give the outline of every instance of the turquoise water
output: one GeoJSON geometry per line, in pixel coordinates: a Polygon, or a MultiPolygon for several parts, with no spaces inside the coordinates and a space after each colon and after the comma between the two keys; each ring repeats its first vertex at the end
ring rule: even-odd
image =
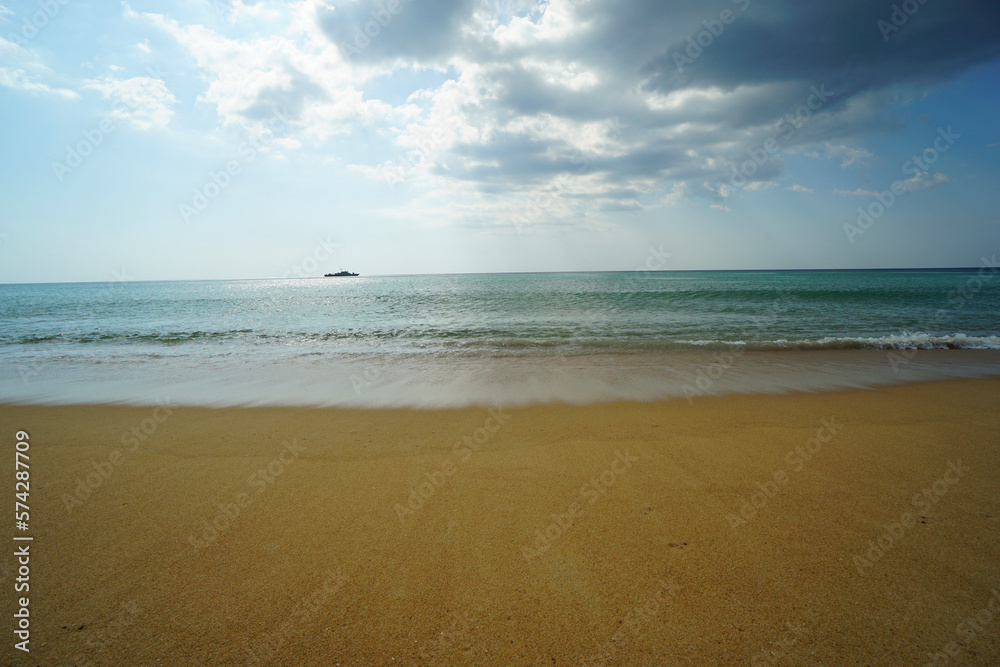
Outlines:
{"type": "MultiPolygon", "coordinates": [[[[782,365],[812,359],[793,352],[844,350],[1000,349],[1000,275],[994,267],[965,271],[697,272],[657,272],[404,276],[317,279],[0,285],[0,399],[11,400],[133,400],[148,395],[151,386],[197,403],[258,402],[350,403],[366,394],[368,402],[409,403],[418,395],[432,401],[435,387],[448,387],[450,373],[477,379],[480,398],[489,398],[491,382],[510,390],[511,383],[538,384],[542,368],[575,369],[581,381],[618,370],[655,359],[694,369],[711,351],[738,350],[763,368],[780,357],[782,365]],[[400,391],[358,391],[378,386],[400,391]]],[[[563,399],[548,388],[540,399],[563,399]]],[[[611,383],[621,388],[629,379],[617,375],[611,383]]]]}

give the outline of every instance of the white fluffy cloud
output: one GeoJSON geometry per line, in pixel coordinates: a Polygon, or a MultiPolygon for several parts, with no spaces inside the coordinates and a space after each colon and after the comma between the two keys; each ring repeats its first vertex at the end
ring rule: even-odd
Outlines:
{"type": "Polygon", "coordinates": [[[927,172],[920,172],[910,178],[901,181],[902,186],[905,191],[914,192],[932,188],[936,186],[949,183],[950,179],[946,174],[940,173],[931,174],[927,172]]]}
{"type": "Polygon", "coordinates": [[[52,95],[70,100],[79,98],[78,93],[69,89],[51,87],[28,74],[24,70],[5,67],[0,67],[0,86],[35,94],[52,95]]]}
{"type": "MultiPolygon", "coordinates": [[[[300,13],[317,3],[305,2],[292,7],[281,29],[272,34],[239,38],[226,36],[201,25],[184,25],[161,14],[142,14],[141,17],[174,37],[193,56],[209,84],[198,100],[212,106],[225,126],[258,127],[278,117],[292,121],[304,135],[321,138],[348,131],[354,126],[391,115],[391,107],[377,100],[366,99],[353,81],[359,77],[344,63],[337,48],[322,36],[317,26],[303,21],[300,13]]],[[[248,7],[237,1],[233,8],[233,16],[245,15],[270,18],[273,11],[260,4],[248,7]]]]}
{"type": "MultiPolygon", "coordinates": [[[[994,52],[1000,39],[981,29],[970,43],[969,20],[940,7],[923,8],[920,19],[943,30],[940,53],[931,53],[905,41],[890,43],[857,35],[859,20],[883,15],[892,1],[852,2],[803,10],[789,0],[761,0],[740,5],[734,21],[682,69],[672,56],[730,2],[626,4],[605,0],[302,0],[284,5],[227,0],[224,27],[185,23],[162,14],[127,12],[172,36],[192,57],[207,84],[197,100],[214,108],[223,126],[253,126],[281,114],[293,122],[287,145],[318,145],[336,135],[365,133],[373,147],[362,156],[358,150],[346,160],[352,170],[395,185],[415,185],[415,206],[435,210],[439,201],[465,201],[480,216],[505,225],[523,204],[537,208],[544,201],[546,219],[601,217],[603,212],[655,208],[692,196],[724,210],[731,185],[755,192],[775,188],[788,163],[782,154],[806,154],[848,168],[868,167],[878,157],[862,143],[870,133],[899,130],[901,121],[885,112],[910,82],[945,81],[994,52]],[[733,177],[754,156],[763,156],[739,185],[733,177]],[[756,46],[764,42],[783,45],[763,53],[756,46]],[[860,54],[867,66],[855,67],[860,54]]],[[[981,9],[979,22],[997,22],[984,0],[967,0],[981,9]]],[[[929,176],[905,184],[906,189],[928,188],[941,182],[929,176]]],[[[784,189],[805,194],[813,190],[794,184],[784,189]]]]}
{"type": "Polygon", "coordinates": [[[83,88],[97,91],[114,105],[109,116],[117,121],[127,121],[139,129],[146,130],[166,127],[174,114],[173,106],[177,103],[175,96],[167,87],[163,80],[150,77],[134,77],[126,79],[120,79],[109,76],[84,81],[83,88]]]}
{"type": "MultiPolygon", "coordinates": [[[[893,182],[892,187],[898,191],[909,192],[915,192],[928,189],[951,182],[947,174],[939,173],[919,172],[910,178],[893,182]]],[[[879,193],[875,191],[859,188],[851,191],[836,189],[835,193],[842,196],[878,197],[879,193]]]]}

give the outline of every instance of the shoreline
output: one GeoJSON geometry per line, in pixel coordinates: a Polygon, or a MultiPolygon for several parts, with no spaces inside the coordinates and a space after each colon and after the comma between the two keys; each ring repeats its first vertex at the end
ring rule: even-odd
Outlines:
{"type": "Polygon", "coordinates": [[[143,406],[161,404],[213,407],[293,407],[363,409],[448,409],[482,406],[511,408],[538,405],[598,405],[622,401],[699,400],[708,396],[810,393],[882,387],[923,381],[1000,376],[1000,350],[951,349],[821,350],[749,350],[736,346],[667,353],[638,352],[531,357],[487,357],[387,356],[358,359],[331,357],[308,363],[278,363],[261,367],[173,366],[148,363],[108,370],[99,367],[87,371],[40,367],[22,381],[11,374],[0,386],[0,403],[27,405],[70,405],[79,404],[143,406]]]}
{"type": "MultiPolygon", "coordinates": [[[[246,408],[0,405],[3,424],[30,433],[32,496],[32,661],[86,664],[552,664],[765,664],[928,663],[932,655],[958,651],[951,664],[995,664],[1000,657],[997,621],[959,626],[989,606],[1000,583],[1000,379],[940,381],[816,394],[736,395],[672,401],[435,410],[255,407],[246,408]]],[[[8,583],[15,558],[9,553],[0,563],[8,583]]]]}

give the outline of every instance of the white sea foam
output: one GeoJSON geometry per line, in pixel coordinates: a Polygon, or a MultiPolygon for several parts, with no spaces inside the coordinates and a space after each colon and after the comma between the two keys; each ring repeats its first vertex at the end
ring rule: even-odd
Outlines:
{"type": "Polygon", "coordinates": [[[215,406],[256,405],[447,408],[473,405],[514,406],[555,402],[582,404],[627,400],[642,401],[697,398],[734,393],[785,393],[826,391],[951,378],[973,378],[1000,375],[1000,352],[989,350],[785,350],[757,351],[737,348],[721,350],[695,350],[658,353],[579,355],[545,359],[464,357],[376,356],[353,360],[319,356],[291,363],[279,361],[260,368],[228,363],[177,367],[177,360],[150,361],[116,368],[113,376],[85,365],[42,367],[27,385],[5,373],[0,380],[0,401],[58,403],[115,403],[152,404],[165,399],[174,404],[215,406]]]}
{"type": "Polygon", "coordinates": [[[677,340],[677,344],[698,347],[712,347],[743,346],[758,350],[781,349],[791,350],[796,349],[834,350],[840,349],[877,350],[962,349],[989,350],[1000,350],[1000,336],[993,335],[983,336],[974,336],[962,333],[956,333],[949,335],[936,335],[920,332],[902,332],[898,334],[874,337],[854,336],[828,336],[819,338],[790,340],[786,338],[779,338],[771,340],[725,340],[717,339],[677,340]]]}
{"type": "Polygon", "coordinates": [[[0,285],[4,325],[0,332],[0,401],[150,402],[169,397],[173,402],[206,405],[266,404],[407,406],[508,405],[553,401],[651,400],[732,392],[813,391],[942,377],[971,377],[994,373],[1000,342],[1000,280],[975,271],[887,272],[722,272],[707,274],[522,274],[372,277],[347,281],[302,280],[127,283],[113,289],[94,284],[0,285]]]}

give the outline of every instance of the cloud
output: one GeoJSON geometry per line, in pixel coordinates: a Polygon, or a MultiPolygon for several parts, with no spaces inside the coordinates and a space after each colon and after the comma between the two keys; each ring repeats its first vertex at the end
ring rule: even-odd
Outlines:
{"type": "Polygon", "coordinates": [[[941,185],[951,182],[947,175],[940,173],[931,174],[927,172],[920,172],[910,178],[900,181],[902,188],[909,193],[932,188],[941,185]]]}
{"type": "Polygon", "coordinates": [[[303,21],[300,12],[315,11],[316,0],[307,0],[293,7],[274,33],[269,35],[256,33],[243,39],[222,35],[201,25],[184,25],[159,13],[136,15],[173,36],[194,58],[208,81],[207,87],[197,100],[214,107],[223,125],[256,128],[279,115],[294,123],[302,134],[321,138],[349,131],[374,119],[391,115],[392,109],[378,100],[366,100],[356,84],[364,77],[353,72],[343,61],[335,46],[330,44],[315,25],[303,21]]]}
{"type": "MultiPolygon", "coordinates": [[[[735,10],[735,20],[680,73],[671,54],[685,51],[689,46],[685,36],[671,41],[663,53],[647,62],[643,70],[649,74],[648,88],[667,91],[685,87],[720,86],[731,89],[741,85],[783,81],[823,82],[842,91],[842,98],[907,81],[921,84],[949,79],[970,66],[993,59],[999,54],[1000,12],[991,0],[958,0],[947,3],[923,3],[903,28],[884,40],[878,21],[890,19],[896,3],[891,0],[845,0],[841,2],[802,4],[796,0],[756,0],[744,4],[746,11],[735,10]]],[[[705,2],[706,19],[715,18],[728,3],[705,2]]],[[[689,36],[705,29],[691,26],[689,36]]]]}
{"type": "Polygon", "coordinates": [[[771,181],[757,181],[747,184],[744,188],[745,191],[764,191],[778,187],[778,183],[771,181]]]}
{"type": "Polygon", "coordinates": [[[232,0],[232,4],[230,18],[231,22],[236,22],[243,17],[260,18],[270,20],[276,20],[280,18],[281,12],[274,9],[268,9],[265,2],[259,2],[255,4],[249,5],[240,0],[232,0]]]}
{"type": "Polygon", "coordinates": [[[824,148],[826,156],[830,158],[839,159],[841,163],[841,167],[846,168],[855,164],[863,164],[875,157],[870,151],[861,148],[851,147],[844,145],[837,145],[827,144],[824,148]]]}
{"type": "Polygon", "coordinates": [[[879,193],[869,190],[859,188],[854,190],[849,191],[838,189],[834,190],[835,194],[843,196],[854,196],[877,197],[879,193]]]}
{"type": "Polygon", "coordinates": [[[815,190],[798,184],[793,184],[785,188],[785,190],[794,192],[807,193],[813,193],[815,190]]]}
{"type": "MultiPolygon", "coordinates": [[[[872,37],[860,36],[861,18],[876,16],[867,3],[849,2],[846,7],[801,9],[789,2],[757,2],[743,16],[750,34],[768,34],[763,25],[766,15],[786,32],[798,35],[784,56],[768,54],[762,60],[775,67],[757,67],[760,40],[744,41],[741,51],[713,64],[704,56],[713,76],[698,76],[680,85],[658,85],[649,50],[661,50],[665,35],[677,35],[677,45],[730,3],[649,5],[638,10],[595,0],[563,12],[578,21],[576,30],[542,30],[542,25],[554,25],[547,8],[507,19],[498,15],[465,26],[477,43],[456,44],[452,62],[461,64],[480,90],[462,112],[467,123],[481,130],[474,140],[441,147],[440,162],[450,165],[436,174],[477,183],[484,190],[497,191],[503,183],[519,189],[530,183],[551,181],[574,169],[575,140],[590,123],[619,117],[631,129],[607,141],[587,162],[588,182],[611,193],[621,187],[651,194],[661,183],[691,183],[688,193],[706,192],[697,182],[730,182],[733,166],[745,163],[748,151],[758,151],[770,139],[777,139],[779,148],[790,152],[814,146],[822,156],[845,168],[870,163],[876,155],[856,143],[871,133],[898,131],[904,124],[884,111],[896,100],[892,89],[902,83],[927,80],[917,69],[892,57],[882,71],[854,72],[843,64],[852,46],[869,39],[865,54],[877,48],[903,49],[909,58],[911,46],[884,45],[871,18],[872,37]],[[817,28],[841,41],[843,53],[833,59],[838,71],[831,70],[824,56],[801,57],[804,51],[818,48],[804,27],[817,28]],[[574,74],[575,85],[548,75],[538,60],[574,74]],[[900,78],[892,74],[894,66],[903,70],[900,78]],[[823,91],[821,100],[812,96],[817,88],[823,91]],[[559,134],[547,131],[559,124],[559,134]],[[728,62],[732,73],[721,71],[728,62]]],[[[441,62],[442,55],[394,42],[382,48],[373,37],[369,50],[430,65],[441,62]]],[[[999,41],[980,31],[974,44],[965,44],[950,30],[952,52],[969,47],[968,62],[987,60],[999,41]]],[[[785,161],[777,153],[755,168],[749,189],[767,188],[761,184],[783,173],[785,161]]],[[[942,81],[967,66],[943,63],[933,70],[942,81]]],[[[931,25],[954,22],[954,17],[936,12],[921,19],[931,25]]],[[[404,25],[409,7],[387,29],[404,25]]],[[[936,55],[922,51],[920,57],[927,64],[936,55]]],[[[726,49],[721,36],[712,47],[726,49]]],[[[891,2],[876,8],[891,13],[891,2]]]]}
{"type": "MultiPolygon", "coordinates": [[[[908,192],[915,192],[928,189],[944,184],[951,183],[949,177],[942,173],[931,174],[928,172],[920,172],[908,179],[895,181],[892,185],[893,190],[908,192]]],[[[880,193],[873,191],[859,188],[854,190],[848,191],[838,189],[833,192],[842,196],[853,196],[878,197],[880,193]]]]}
{"type": "Polygon", "coordinates": [[[79,99],[79,94],[75,91],[59,88],[53,88],[30,77],[24,70],[5,67],[0,67],[0,86],[31,93],[55,96],[70,100],[79,99]]]}
{"type": "Polygon", "coordinates": [[[356,0],[352,2],[339,2],[334,6],[319,6],[317,13],[318,23],[331,42],[337,46],[345,56],[350,56],[363,63],[383,62],[398,59],[423,62],[446,61],[462,50],[468,37],[467,30],[474,22],[473,10],[486,4],[471,0],[395,0],[391,2],[380,0],[356,0]]]}
{"type": "Polygon", "coordinates": [[[295,118],[300,118],[306,105],[313,101],[325,101],[329,98],[323,88],[303,73],[286,62],[283,75],[279,75],[274,83],[259,88],[252,103],[241,111],[242,116],[254,120],[265,120],[276,117],[279,113],[295,118]]]}
{"type": "Polygon", "coordinates": [[[20,46],[14,42],[7,40],[0,36],[0,50],[16,53],[23,50],[21,46],[20,46]]]}
{"type": "Polygon", "coordinates": [[[120,79],[109,76],[88,80],[83,83],[83,88],[100,92],[105,99],[111,100],[114,106],[109,116],[118,121],[127,121],[139,129],[144,130],[167,127],[174,114],[172,107],[178,102],[163,80],[150,77],[134,77],[127,79],[120,79]]]}
{"type": "Polygon", "coordinates": [[[954,79],[967,70],[1000,57],[1000,8],[988,0],[925,3],[901,30],[884,39],[877,22],[892,15],[894,0],[847,0],[835,3],[802,3],[797,0],[681,0],[669,3],[562,0],[535,2],[489,0],[303,0],[285,5],[233,1],[231,18],[256,19],[252,31],[218,31],[155,14],[134,14],[168,33],[191,54],[207,83],[198,100],[214,108],[223,125],[252,125],[280,111],[292,119],[289,141],[324,141],[335,135],[362,131],[370,147],[345,159],[354,171],[422,191],[414,205],[436,210],[439,198],[474,198],[477,220],[517,208],[516,201],[549,200],[555,190],[564,201],[551,212],[556,217],[664,206],[686,197],[721,206],[723,187],[761,191],[786,173],[788,155],[806,155],[850,169],[878,162],[866,141],[872,135],[899,131],[908,121],[899,110],[899,98],[954,79]],[[681,68],[676,57],[699,42],[704,42],[681,68]],[[724,10],[734,20],[716,24],[724,10]]]}
{"type": "MultiPolygon", "coordinates": [[[[33,94],[56,97],[66,100],[77,100],[80,96],[76,91],[62,87],[52,86],[43,80],[51,78],[67,79],[59,76],[47,65],[48,54],[29,48],[30,43],[17,34],[9,31],[10,40],[0,37],[0,55],[6,63],[0,66],[0,86],[33,94]]],[[[5,13],[0,10],[0,24],[7,20],[2,18],[5,13]]]]}

